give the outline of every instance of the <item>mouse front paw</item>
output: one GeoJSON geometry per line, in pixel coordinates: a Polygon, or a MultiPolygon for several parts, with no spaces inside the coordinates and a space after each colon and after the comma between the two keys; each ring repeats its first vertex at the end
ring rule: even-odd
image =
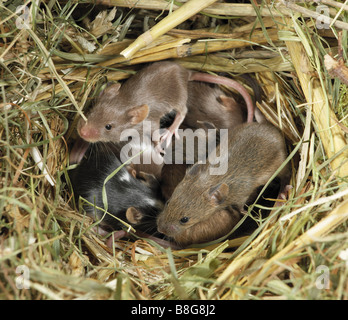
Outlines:
{"type": "Polygon", "coordinates": [[[155,143],[155,147],[154,148],[156,152],[160,155],[162,155],[166,154],[166,153],[163,147],[162,146],[160,141],[159,141],[155,143]]]}
{"type": "Polygon", "coordinates": [[[275,203],[275,207],[279,207],[283,205],[289,198],[290,194],[290,192],[293,188],[293,186],[291,185],[286,185],[279,193],[275,203]]]}
{"type": "Polygon", "coordinates": [[[290,192],[293,188],[293,186],[291,185],[286,185],[283,190],[281,190],[278,196],[278,199],[287,200],[290,194],[290,192]]]}
{"type": "Polygon", "coordinates": [[[165,142],[166,142],[166,146],[167,148],[170,144],[172,139],[173,134],[174,133],[167,129],[166,129],[164,133],[161,135],[160,140],[160,145],[165,142]]]}
{"type": "Polygon", "coordinates": [[[161,135],[160,140],[160,144],[166,142],[166,147],[167,149],[172,141],[173,134],[175,137],[175,138],[179,140],[180,138],[178,131],[178,128],[173,128],[169,127],[171,128],[166,129],[164,133],[161,135]]]}

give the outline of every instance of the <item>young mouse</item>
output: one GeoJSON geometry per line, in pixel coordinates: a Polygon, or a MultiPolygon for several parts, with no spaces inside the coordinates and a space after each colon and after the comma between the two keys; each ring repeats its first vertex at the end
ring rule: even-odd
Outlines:
{"type": "MultiPolygon", "coordinates": [[[[69,155],[69,164],[77,164],[81,162],[88,148],[93,148],[95,152],[114,153],[118,159],[122,159],[121,163],[131,158],[132,158],[132,162],[126,167],[130,167],[135,170],[135,173],[143,172],[154,175],[159,181],[161,178],[161,172],[163,165],[163,160],[159,162],[159,157],[162,156],[155,152],[151,145],[150,146],[139,143],[131,143],[134,141],[124,141],[115,143],[109,142],[90,143],[78,136],[74,144],[73,145],[69,155]],[[143,161],[146,156],[151,161],[143,161]],[[133,156],[141,152],[144,152],[134,158],[133,156]],[[158,160],[159,164],[153,160],[158,160]],[[128,153],[132,150],[132,154],[128,153]]],[[[176,112],[172,111],[160,119],[160,127],[164,128],[171,124],[175,118],[176,112]]]]}
{"type": "Polygon", "coordinates": [[[126,167],[122,167],[110,180],[105,183],[108,209],[109,214],[94,207],[93,204],[98,207],[104,208],[104,204],[102,195],[104,183],[106,178],[122,165],[122,164],[113,152],[95,152],[95,148],[90,148],[85,157],[77,168],[72,170],[69,174],[72,184],[76,202],[81,196],[93,205],[84,204],[83,206],[87,214],[92,217],[95,221],[102,220],[98,226],[106,232],[119,229],[124,225],[114,217],[117,217],[141,230],[147,232],[156,232],[155,221],[157,214],[163,209],[163,203],[159,183],[152,175],[142,174],[140,179],[135,178],[126,167]]]}
{"type": "Polygon", "coordinates": [[[169,199],[177,185],[184,177],[188,167],[199,161],[205,161],[209,153],[209,148],[215,148],[219,139],[216,134],[211,134],[203,129],[212,129],[217,130],[213,124],[206,121],[204,121],[195,124],[196,128],[185,128],[181,130],[185,125],[181,126],[178,132],[180,139],[178,140],[173,139],[172,144],[166,150],[167,153],[164,158],[166,162],[163,165],[161,173],[161,190],[165,201],[169,199]]]}
{"type": "Polygon", "coordinates": [[[80,137],[89,142],[106,141],[118,142],[126,129],[135,129],[138,133],[143,133],[143,122],[147,119],[151,124],[151,130],[150,134],[157,150],[161,150],[160,144],[166,140],[169,146],[173,134],[177,137],[177,130],[187,114],[188,81],[200,81],[224,85],[237,90],[245,99],[248,111],[247,122],[252,122],[254,115],[254,107],[252,99],[246,89],[240,84],[232,79],[188,70],[176,63],[165,61],[154,63],[144,68],[125,82],[122,86],[118,84],[109,85],[100,95],[96,103],[87,116],[87,123],[82,119],[78,122],[77,129],[80,137]],[[177,111],[175,118],[165,134],[154,137],[153,133],[158,131],[161,117],[173,110],[177,111]]]}
{"type": "Polygon", "coordinates": [[[182,180],[184,177],[188,166],[184,163],[182,164],[164,164],[164,165],[161,172],[161,190],[164,200],[166,201],[170,198],[176,187],[182,180]]]}
{"type": "Polygon", "coordinates": [[[160,180],[161,176],[161,172],[163,164],[156,164],[153,160],[154,158],[158,158],[161,156],[154,152],[152,148],[141,148],[144,147],[140,144],[131,144],[132,148],[131,147],[132,154],[128,154],[130,148],[128,147],[126,148],[128,142],[124,142],[114,143],[111,142],[107,143],[101,143],[103,142],[93,144],[86,141],[79,137],[78,136],[70,152],[69,157],[69,164],[77,164],[81,162],[88,148],[93,148],[95,153],[113,153],[118,159],[122,159],[123,163],[132,158],[132,162],[127,165],[127,169],[132,168],[137,175],[140,172],[146,173],[152,175],[157,179],[160,180]],[[145,155],[149,156],[151,161],[147,163],[143,160],[145,155]],[[142,153],[137,156],[133,157],[133,155],[137,155],[138,153],[142,153]]]}
{"type": "MultiPolygon", "coordinates": [[[[227,170],[219,175],[213,175],[210,170],[213,166],[208,161],[204,164],[197,163],[188,170],[184,178],[175,189],[171,197],[157,219],[158,231],[182,243],[188,244],[190,240],[185,238],[185,234],[196,231],[195,242],[201,238],[201,227],[210,219],[216,220],[228,207],[242,214],[245,204],[258,187],[266,184],[286,158],[286,150],[283,138],[278,129],[269,123],[254,123],[245,123],[230,130],[228,134],[228,150],[221,150],[220,145],[216,148],[216,154],[221,154],[228,163],[227,170]]],[[[211,238],[216,238],[222,233],[219,227],[225,224],[220,222],[210,229],[211,238]]],[[[277,176],[284,185],[290,173],[287,166],[277,176]]],[[[202,238],[207,238],[206,233],[202,238]]],[[[214,158],[209,158],[210,162],[214,158]]]]}
{"type": "Polygon", "coordinates": [[[217,129],[227,129],[232,128],[237,125],[247,121],[247,115],[243,107],[237,103],[233,97],[226,96],[226,95],[218,86],[212,87],[208,84],[201,82],[188,82],[188,97],[187,104],[188,112],[183,122],[183,126],[194,129],[204,128],[204,124],[207,120],[217,129]]]}
{"type": "Polygon", "coordinates": [[[174,239],[176,244],[181,247],[185,247],[192,244],[196,244],[208,242],[215,240],[223,236],[227,235],[240,220],[243,215],[239,212],[231,208],[224,209],[218,210],[206,219],[186,229],[176,235],[174,239]]]}

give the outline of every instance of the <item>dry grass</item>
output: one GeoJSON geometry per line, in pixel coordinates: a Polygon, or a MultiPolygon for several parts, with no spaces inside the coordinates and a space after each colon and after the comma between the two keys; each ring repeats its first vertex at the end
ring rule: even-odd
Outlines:
{"type": "MultiPolygon", "coordinates": [[[[324,66],[324,54],[331,53],[347,61],[347,30],[342,32],[342,51],[338,45],[339,28],[317,29],[315,20],[303,12],[304,17],[289,8],[262,0],[262,8],[249,4],[215,3],[193,18],[134,53],[129,60],[120,54],[136,38],[166,15],[177,3],[162,1],[140,1],[143,10],[126,8],[130,1],[107,0],[107,4],[118,5],[116,14],[109,6],[78,5],[75,1],[42,0],[25,2],[30,7],[31,25],[29,29],[14,28],[18,16],[13,13],[21,1],[0,1],[0,97],[0,152],[1,178],[0,201],[0,299],[348,299],[348,205],[347,88],[339,79],[331,79],[324,66]],[[188,68],[216,72],[228,72],[233,76],[252,72],[262,86],[265,98],[259,107],[269,120],[282,130],[287,141],[292,172],[291,184],[293,188],[282,206],[274,207],[267,218],[256,218],[259,227],[249,236],[176,251],[166,250],[151,242],[143,240],[117,242],[113,249],[107,248],[103,240],[91,230],[92,221],[72,206],[70,189],[66,182],[68,148],[76,137],[75,122],[101,86],[106,82],[126,79],[144,63],[172,58],[188,68]],[[92,48],[89,52],[82,42],[87,40],[92,48]],[[104,17],[90,19],[100,12],[104,17]]],[[[347,13],[330,1],[328,7],[334,20],[344,22],[347,13]]],[[[316,13],[316,3],[297,4],[316,13]]],[[[81,1],[87,3],[101,3],[106,1],[81,1]]]]}

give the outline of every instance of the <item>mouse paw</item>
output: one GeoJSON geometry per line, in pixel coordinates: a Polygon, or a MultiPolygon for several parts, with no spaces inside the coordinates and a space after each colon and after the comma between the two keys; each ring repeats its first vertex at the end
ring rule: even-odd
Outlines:
{"type": "Polygon", "coordinates": [[[290,185],[286,185],[283,190],[279,193],[278,198],[280,199],[287,200],[288,197],[290,192],[293,188],[294,187],[290,185]]]}
{"type": "Polygon", "coordinates": [[[178,130],[180,129],[176,128],[174,130],[174,135],[177,140],[180,140],[180,136],[178,130]]]}
{"type": "Polygon", "coordinates": [[[279,207],[280,206],[286,202],[289,196],[290,191],[293,189],[293,186],[289,185],[286,185],[279,193],[277,199],[275,203],[275,207],[279,207]]]}
{"type": "Polygon", "coordinates": [[[159,155],[163,154],[167,154],[166,153],[164,149],[161,145],[161,142],[157,142],[154,149],[155,149],[155,150],[159,155]]]}
{"type": "Polygon", "coordinates": [[[160,145],[165,142],[166,142],[166,148],[167,146],[167,149],[170,144],[172,140],[172,137],[175,132],[175,129],[174,132],[171,130],[166,129],[164,133],[161,135],[160,139],[160,143],[159,143],[160,145]]]}
{"type": "Polygon", "coordinates": [[[247,215],[248,214],[248,210],[243,209],[239,211],[241,212],[240,213],[243,215],[247,215]]]}
{"type": "Polygon", "coordinates": [[[127,231],[123,230],[118,230],[114,232],[113,232],[111,236],[106,240],[106,245],[110,248],[112,248],[114,242],[121,239],[121,238],[129,236],[129,233],[127,231]]]}

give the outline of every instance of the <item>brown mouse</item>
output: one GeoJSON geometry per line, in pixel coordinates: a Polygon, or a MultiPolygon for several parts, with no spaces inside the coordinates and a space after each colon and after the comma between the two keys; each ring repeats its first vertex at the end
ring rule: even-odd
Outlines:
{"type": "Polygon", "coordinates": [[[77,129],[80,136],[88,142],[107,141],[117,142],[121,140],[121,134],[125,134],[125,129],[134,129],[139,133],[143,133],[143,123],[145,119],[151,123],[151,137],[157,149],[161,150],[160,143],[166,141],[169,146],[173,134],[177,135],[177,130],[187,114],[188,81],[200,81],[224,85],[237,90],[245,99],[248,111],[248,122],[252,122],[254,115],[254,107],[252,99],[246,89],[240,84],[232,79],[188,70],[174,62],[165,61],[154,63],[144,68],[125,82],[122,86],[118,84],[109,85],[100,95],[96,103],[87,116],[87,123],[82,119],[78,122],[77,129]],[[159,135],[160,118],[173,110],[177,111],[175,118],[165,134],[159,135]],[[155,131],[158,135],[154,136],[155,131]]]}
{"type": "Polygon", "coordinates": [[[234,98],[226,95],[218,86],[212,87],[209,84],[201,82],[188,82],[188,97],[187,104],[188,112],[183,122],[183,127],[191,128],[193,129],[204,128],[204,123],[209,122],[217,129],[231,128],[246,121],[247,119],[247,115],[242,105],[239,105],[234,98]]]}
{"type": "MultiPolygon", "coordinates": [[[[226,230],[221,230],[225,223],[220,221],[203,233],[203,228],[207,223],[224,217],[226,208],[231,208],[239,213],[243,212],[244,205],[259,186],[265,185],[271,177],[285,160],[287,155],[284,141],[282,135],[277,128],[268,123],[255,123],[243,123],[230,130],[224,138],[228,138],[228,150],[219,150],[226,144],[220,144],[216,149],[216,154],[221,154],[228,163],[227,170],[218,175],[211,174],[211,169],[217,167],[211,164],[214,158],[212,157],[204,164],[197,163],[188,170],[184,178],[175,189],[171,197],[157,219],[158,231],[168,236],[178,243],[188,244],[192,241],[198,242],[205,241],[208,237],[212,239],[217,238],[226,230]],[[194,239],[190,240],[190,232],[196,232],[194,239]]],[[[287,182],[289,171],[287,166],[277,175],[283,185],[287,182]]]]}
{"type": "MultiPolygon", "coordinates": [[[[212,87],[210,84],[192,81],[188,83],[188,97],[187,104],[188,112],[181,126],[184,130],[188,128],[193,129],[227,129],[246,122],[247,114],[243,107],[232,97],[228,96],[217,86],[212,87]]],[[[185,163],[186,155],[183,164],[164,164],[161,176],[161,188],[164,199],[168,200],[176,187],[184,177],[188,165],[185,163]]],[[[198,162],[198,150],[194,149],[197,145],[193,145],[193,149],[195,162],[198,162]]],[[[172,149],[175,149],[175,145],[179,141],[173,141],[172,149]]]]}
{"type": "Polygon", "coordinates": [[[184,163],[185,164],[164,164],[161,174],[161,189],[162,195],[165,201],[166,201],[170,198],[176,187],[182,180],[184,177],[188,166],[184,163]]]}
{"type": "Polygon", "coordinates": [[[202,121],[194,124],[197,128],[185,128],[181,131],[182,126],[178,131],[180,139],[179,140],[173,139],[172,144],[166,150],[167,154],[163,157],[165,161],[161,171],[161,188],[162,194],[165,200],[168,200],[176,187],[184,177],[188,167],[199,161],[205,162],[209,152],[209,141],[212,142],[214,149],[218,143],[217,131],[215,126],[211,123],[206,121],[202,121]],[[203,129],[213,129],[214,133],[207,132],[203,129]]]}
{"type": "Polygon", "coordinates": [[[235,226],[240,220],[243,215],[239,212],[231,208],[225,208],[227,209],[218,210],[208,218],[196,224],[191,227],[186,229],[182,232],[175,236],[174,240],[179,246],[184,247],[193,244],[208,242],[215,240],[228,234],[235,226]]]}

